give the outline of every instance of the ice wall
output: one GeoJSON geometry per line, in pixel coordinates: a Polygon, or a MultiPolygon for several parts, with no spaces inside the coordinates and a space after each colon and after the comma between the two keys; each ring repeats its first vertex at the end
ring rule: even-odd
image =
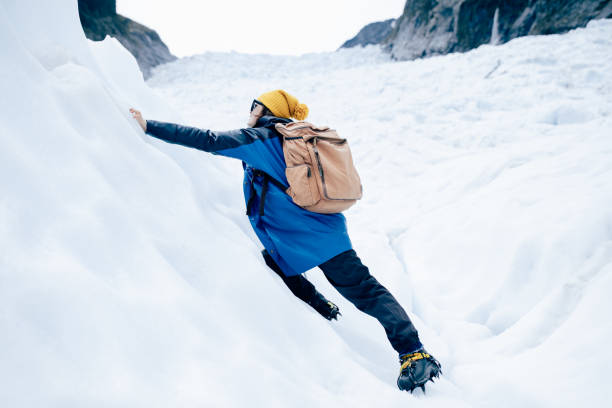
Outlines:
{"type": "MultiPolygon", "coordinates": [[[[312,406],[322,401],[338,401],[336,394],[319,379],[340,380],[346,367],[355,369],[347,354],[335,356],[343,346],[327,324],[293,299],[260,260],[259,250],[243,218],[240,165],[197,152],[178,149],[144,135],[127,113],[130,105],[141,109],[146,117],[178,121],[182,119],[145,85],[133,57],[112,38],[96,44],[86,40],[79,23],[76,0],[26,2],[3,0],[0,6],[0,144],[0,248],[0,404],[6,407],[47,406],[184,406],[285,405],[299,392],[298,406],[312,406]],[[341,360],[340,366],[316,366],[316,361],[341,360]]],[[[339,400],[350,402],[359,383],[354,381],[339,400]]],[[[371,382],[372,375],[363,370],[356,378],[371,382]]],[[[371,392],[389,387],[376,379],[371,392]]]]}

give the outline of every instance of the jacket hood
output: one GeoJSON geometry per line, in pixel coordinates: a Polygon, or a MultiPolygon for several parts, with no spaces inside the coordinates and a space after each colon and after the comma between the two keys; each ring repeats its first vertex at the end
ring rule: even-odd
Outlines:
{"type": "Polygon", "coordinates": [[[259,118],[255,125],[255,127],[269,127],[274,128],[275,123],[281,123],[285,124],[293,121],[291,119],[283,118],[272,116],[261,116],[263,117],[259,118]]]}

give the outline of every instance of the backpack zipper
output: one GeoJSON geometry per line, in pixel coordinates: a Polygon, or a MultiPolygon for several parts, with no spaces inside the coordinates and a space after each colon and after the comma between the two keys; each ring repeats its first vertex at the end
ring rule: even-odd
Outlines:
{"type": "Polygon", "coordinates": [[[297,130],[306,128],[310,128],[314,131],[317,132],[321,132],[329,130],[330,129],[322,130],[315,129],[310,126],[301,126],[291,129],[292,130],[297,130]]]}
{"type": "MultiPolygon", "coordinates": [[[[326,184],[325,181],[324,174],[318,150],[316,143],[316,141],[318,137],[314,137],[313,140],[313,149],[315,154],[316,162],[317,160],[317,165],[321,179],[321,183],[323,187],[323,195],[326,199],[331,200],[336,200],[340,201],[351,200],[351,199],[330,198],[327,192],[326,184]]],[[[346,141],[346,139],[343,140],[346,141]]]]}
{"type": "Polygon", "coordinates": [[[325,183],[323,170],[319,155],[318,149],[316,145],[316,138],[315,141],[313,144],[313,149],[315,153],[315,156],[317,161],[317,165],[321,179],[322,183],[325,189],[325,183]]]}

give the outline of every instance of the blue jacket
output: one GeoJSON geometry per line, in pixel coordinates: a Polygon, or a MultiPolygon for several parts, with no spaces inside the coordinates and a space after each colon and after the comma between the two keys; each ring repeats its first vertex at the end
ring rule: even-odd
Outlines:
{"type": "Polygon", "coordinates": [[[147,133],[164,141],[198,149],[215,154],[242,160],[244,171],[243,189],[250,222],[255,232],[262,244],[287,276],[300,274],[352,248],[347,231],[345,218],[341,213],[333,214],[321,214],[308,211],[296,205],[278,184],[288,186],[288,182],[285,173],[286,166],[282,146],[282,137],[274,128],[274,123],[287,123],[291,120],[269,116],[264,116],[258,120],[256,127],[220,132],[149,120],[147,122],[147,133]],[[259,205],[261,200],[264,176],[259,172],[264,172],[278,183],[269,182],[265,195],[263,215],[260,215],[259,205]]]}

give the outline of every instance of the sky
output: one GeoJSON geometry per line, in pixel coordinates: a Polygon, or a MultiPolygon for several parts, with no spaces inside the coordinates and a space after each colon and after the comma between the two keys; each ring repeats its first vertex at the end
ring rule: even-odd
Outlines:
{"type": "Polygon", "coordinates": [[[196,0],[117,0],[117,12],[157,31],[172,53],[178,57],[197,54],[207,51],[235,51],[247,53],[287,54],[294,55],[335,50],[345,41],[354,36],[365,24],[401,16],[406,0],[383,0],[375,2],[370,0],[310,0],[306,1],[268,0],[251,1],[239,0],[208,1],[196,0]]]}

